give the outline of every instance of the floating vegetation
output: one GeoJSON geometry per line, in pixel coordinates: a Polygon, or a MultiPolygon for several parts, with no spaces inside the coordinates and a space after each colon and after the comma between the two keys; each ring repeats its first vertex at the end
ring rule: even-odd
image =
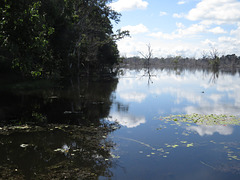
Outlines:
{"type": "Polygon", "coordinates": [[[187,144],[186,147],[192,147],[193,145],[193,143],[189,143],[191,144],[187,144]]]}
{"type": "Polygon", "coordinates": [[[180,122],[191,123],[193,123],[203,125],[240,125],[240,117],[235,116],[231,115],[219,114],[221,115],[214,114],[206,115],[202,114],[198,114],[194,113],[194,114],[173,115],[165,117],[161,117],[161,119],[168,121],[173,121],[177,123],[177,125],[180,125],[180,122]]]}
{"type": "MultiPolygon", "coordinates": [[[[174,144],[169,144],[165,143],[165,149],[164,147],[156,148],[153,147],[148,144],[145,143],[141,141],[130,138],[122,137],[117,137],[121,139],[130,141],[135,142],[144,146],[152,150],[150,152],[146,152],[145,156],[147,157],[151,157],[151,156],[155,155],[159,157],[167,158],[167,154],[168,156],[170,153],[169,151],[177,148],[180,147],[191,147],[195,145],[192,143],[188,143],[187,145],[187,141],[179,141],[182,143],[174,144]],[[170,150],[168,151],[166,150],[170,150]]],[[[145,151],[139,150],[141,151],[138,151],[139,154],[144,154],[145,151]]]]}
{"type": "Polygon", "coordinates": [[[175,148],[179,146],[180,145],[172,145],[173,148],[175,148]]]}
{"type": "Polygon", "coordinates": [[[163,148],[159,148],[158,150],[157,148],[157,151],[164,152],[164,149],[163,148]]]}
{"type": "Polygon", "coordinates": [[[239,149],[235,147],[233,148],[232,146],[231,150],[229,146],[224,146],[224,150],[226,151],[228,159],[229,160],[231,161],[234,160],[240,161],[240,152],[238,151],[239,149]]]}
{"type": "Polygon", "coordinates": [[[68,145],[64,144],[62,147],[62,148],[55,149],[54,151],[56,152],[60,152],[65,153],[66,156],[68,152],[69,152],[70,148],[68,145]]]}
{"type": "Polygon", "coordinates": [[[114,159],[119,159],[121,157],[118,155],[111,154],[111,157],[114,159]]]}
{"type": "MultiPolygon", "coordinates": [[[[219,132],[220,135],[231,135],[228,130],[222,133],[221,129],[225,130],[229,127],[230,128],[234,128],[228,125],[240,125],[240,118],[236,116],[226,115],[217,115],[213,114],[209,115],[195,114],[190,115],[174,115],[162,118],[161,122],[156,129],[160,131],[159,135],[163,134],[170,133],[170,138],[162,139],[161,136],[156,144],[151,144],[148,142],[144,142],[140,139],[137,140],[135,139],[124,137],[118,137],[118,138],[126,140],[137,143],[143,146],[142,149],[138,149],[136,152],[140,156],[144,158],[166,158],[172,157],[182,152],[184,154],[187,152],[195,152],[210,151],[205,154],[216,153],[216,158],[218,154],[220,158],[216,162],[215,156],[209,159],[200,156],[200,159],[196,162],[201,164],[212,169],[222,171],[223,168],[220,167],[219,162],[230,164],[238,163],[240,160],[240,151],[239,143],[231,142],[220,142],[216,139],[203,138],[199,139],[196,135],[198,134],[202,136],[201,134],[211,135],[215,132],[219,132]],[[201,133],[193,131],[193,127],[199,127],[201,133]],[[166,132],[166,129],[168,130],[170,131],[166,132]],[[204,133],[206,129],[207,133],[204,133]]],[[[230,171],[232,167],[224,165],[225,171],[230,171]]],[[[237,165],[235,171],[240,173],[240,168],[238,172],[237,165]]]]}
{"type": "Polygon", "coordinates": [[[166,145],[166,147],[170,148],[168,147],[172,148],[175,148],[179,146],[180,145],[175,144],[175,145],[164,144],[166,145]]]}
{"type": "Polygon", "coordinates": [[[20,147],[24,148],[28,146],[28,144],[21,144],[20,147]]]}
{"type": "Polygon", "coordinates": [[[216,142],[212,140],[210,142],[214,144],[216,144],[216,142]]]}
{"type": "Polygon", "coordinates": [[[0,150],[3,155],[0,159],[1,163],[0,168],[1,179],[75,179],[76,175],[80,179],[96,179],[100,176],[106,175],[110,177],[111,173],[110,169],[120,157],[119,155],[110,153],[115,148],[115,143],[108,136],[119,126],[115,123],[103,123],[101,124],[91,124],[84,126],[57,124],[51,124],[44,126],[23,125],[13,126],[4,126],[0,128],[0,150]],[[26,163],[28,170],[26,174],[26,163]],[[38,168],[31,168],[33,167],[40,167],[38,168]]]}

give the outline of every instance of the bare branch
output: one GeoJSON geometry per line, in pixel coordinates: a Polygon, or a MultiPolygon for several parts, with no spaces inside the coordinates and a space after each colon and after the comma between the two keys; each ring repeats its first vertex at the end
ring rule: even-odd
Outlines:
{"type": "Polygon", "coordinates": [[[204,49],[201,54],[202,54],[202,59],[206,59],[210,56],[208,54],[204,49]]]}
{"type": "Polygon", "coordinates": [[[210,54],[212,58],[213,59],[214,59],[218,58],[219,54],[217,49],[213,47],[212,48],[210,51],[210,54]]]}
{"type": "Polygon", "coordinates": [[[146,55],[145,55],[141,52],[139,52],[145,59],[149,61],[152,57],[153,55],[151,47],[151,44],[150,43],[146,45],[148,49],[148,51],[146,55]]]}

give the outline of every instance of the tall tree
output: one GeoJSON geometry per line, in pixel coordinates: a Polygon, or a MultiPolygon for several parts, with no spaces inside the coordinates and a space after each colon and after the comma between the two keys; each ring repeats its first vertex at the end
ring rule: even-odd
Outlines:
{"type": "Polygon", "coordinates": [[[54,29],[48,26],[45,22],[45,14],[39,14],[39,10],[41,6],[41,1],[36,1],[26,0],[12,1],[4,0],[1,4],[0,10],[2,14],[1,22],[0,35],[0,40],[2,51],[1,56],[4,61],[11,61],[7,63],[12,65],[12,67],[20,69],[23,74],[30,73],[40,72],[42,68],[44,63],[49,59],[50,54],[48,50],[48,41],[49,37],[54,31],[54,29]]]}
{"type": "Polygon", "coordinates": [[[68,72],[72,72],[77,73],[83,70],[89,72],[97,67],[100,67],[106,64],[111,65],[116,62],[118,56],[118,52],[116,44],[116,40],[128,34],[126,31],[122,32],[118,31],[116,35],[112,31],[113,26],[111,21],[119,22],[120,14],[114,11],[108,6],[109,0],[21,0],[17,1],[9,0],[3,0],[0,6],[1,15],[0,24],[1,61],[8,65],[18,69],[25,75],[39,76],[43,74],[49,74],[59,72],[64,75],[68,72]]]}

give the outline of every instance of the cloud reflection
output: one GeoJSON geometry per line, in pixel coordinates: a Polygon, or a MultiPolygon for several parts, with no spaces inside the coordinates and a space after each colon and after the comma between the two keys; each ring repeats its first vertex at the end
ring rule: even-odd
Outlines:
{"type": "Polygon", "coordinates": [[[129,93],[120,93],[120,97],[125,100],[129,102],[136,102],[140,103],[145,99],[147,95],[143,93],[133,92],[129,93]]]}
{"type": "Polygon", "coordinates": [[[213,126],[200,125],[198,126],[192,126],[185,128],[188,130],[196,132],[201,136],[208,135],[213,135],[215,133],[219,133],[221,135],[231,135],[233,132],[233,128],[229,126],[223,126],[219,125],[213,126]]]}
{"type": "Polygon", "coordinates": [[[144,124],[146,121],[145,117],[141,116],[135,116],[130,114],[120,113],[113,113],[111,116],[111,121],[115,121],[122,125],[123,126],[125,126],[129,128],[133,128],[139,126],[140,124],[144,124]]]}
{"type": "Polygon", "coordinates": [[[213,104],[207,103],[209,104],[200,104],[200,106],[189,106],[185,107],[185,110],[186,114],[190,114],[194,113],[199,114],[218,114],[216,115],[225,114],[238,116],[239,114],[239,109],[240,107],[229,104],[213,104]]]}
{"type": "MultiPolygon", "coordinates": [[[[175,113],[184,114],[190,114],[194,113],[203,114],[225,114],[238,116],[240,107],[240,79],[238,75],[224,74],[220,73],[216,83],[214,84],[209,83],[209,80],[213,74],[202,71],[183,71],[180,75],[176,75],[175,71],[161,70],[156,70],[152,72],[152,79],[153,83],[149,87],[147,84],[148,77],[142,75],[145,73],[142,71],[130,71],[126,71],[125,78],[120,78],[117,93],[120,99],[119,101],[140,103],[148,108],[150,104],[152,112],[156,107],[161,114],[166,113],[171,114],[175,113]]],[[[136,111],[139,106],[133,106],[129,106],[136,111]]]]}

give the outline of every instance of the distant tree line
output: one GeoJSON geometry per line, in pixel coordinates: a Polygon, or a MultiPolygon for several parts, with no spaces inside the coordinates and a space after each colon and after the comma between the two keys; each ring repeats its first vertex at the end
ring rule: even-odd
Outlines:
{"type": "Polygon", "coordinates": [[[137,57],[123,58],[121,63],[121,67],[135,68],[136,69],[145,67],[149,65],[151,69],[152,68],[177,68],[192,69],[190,68],[199,69],[220,70],[240,69],[240,57],[236,56],[235,54],[218,57],[215,53],[215,55],[207,56],[202,56],[204,57],[198,59],[194,58],[184,58],[180,56],[163,58],[153,58],[149,59],[137,57]]]}
{"type": "Polygon", "coordinates": [[[119,57],[119,53],[117,48],[116,41],[129,33],[126,31],[117,31],[117,33],[113,33],[112,28],[112,22],[118,23],[120,19],[120,14],[114,11],[108,6],[109,0],[16,0],[2,0],[0,4],[0,72],[7,71],[17,72],[28,77],[37,77],[50,76],[58,74],[63,76],[82,73],[91,73],[96,70],[100,71],[107,67],[111,69],[114,63],[116,63],[119,57]]]}

